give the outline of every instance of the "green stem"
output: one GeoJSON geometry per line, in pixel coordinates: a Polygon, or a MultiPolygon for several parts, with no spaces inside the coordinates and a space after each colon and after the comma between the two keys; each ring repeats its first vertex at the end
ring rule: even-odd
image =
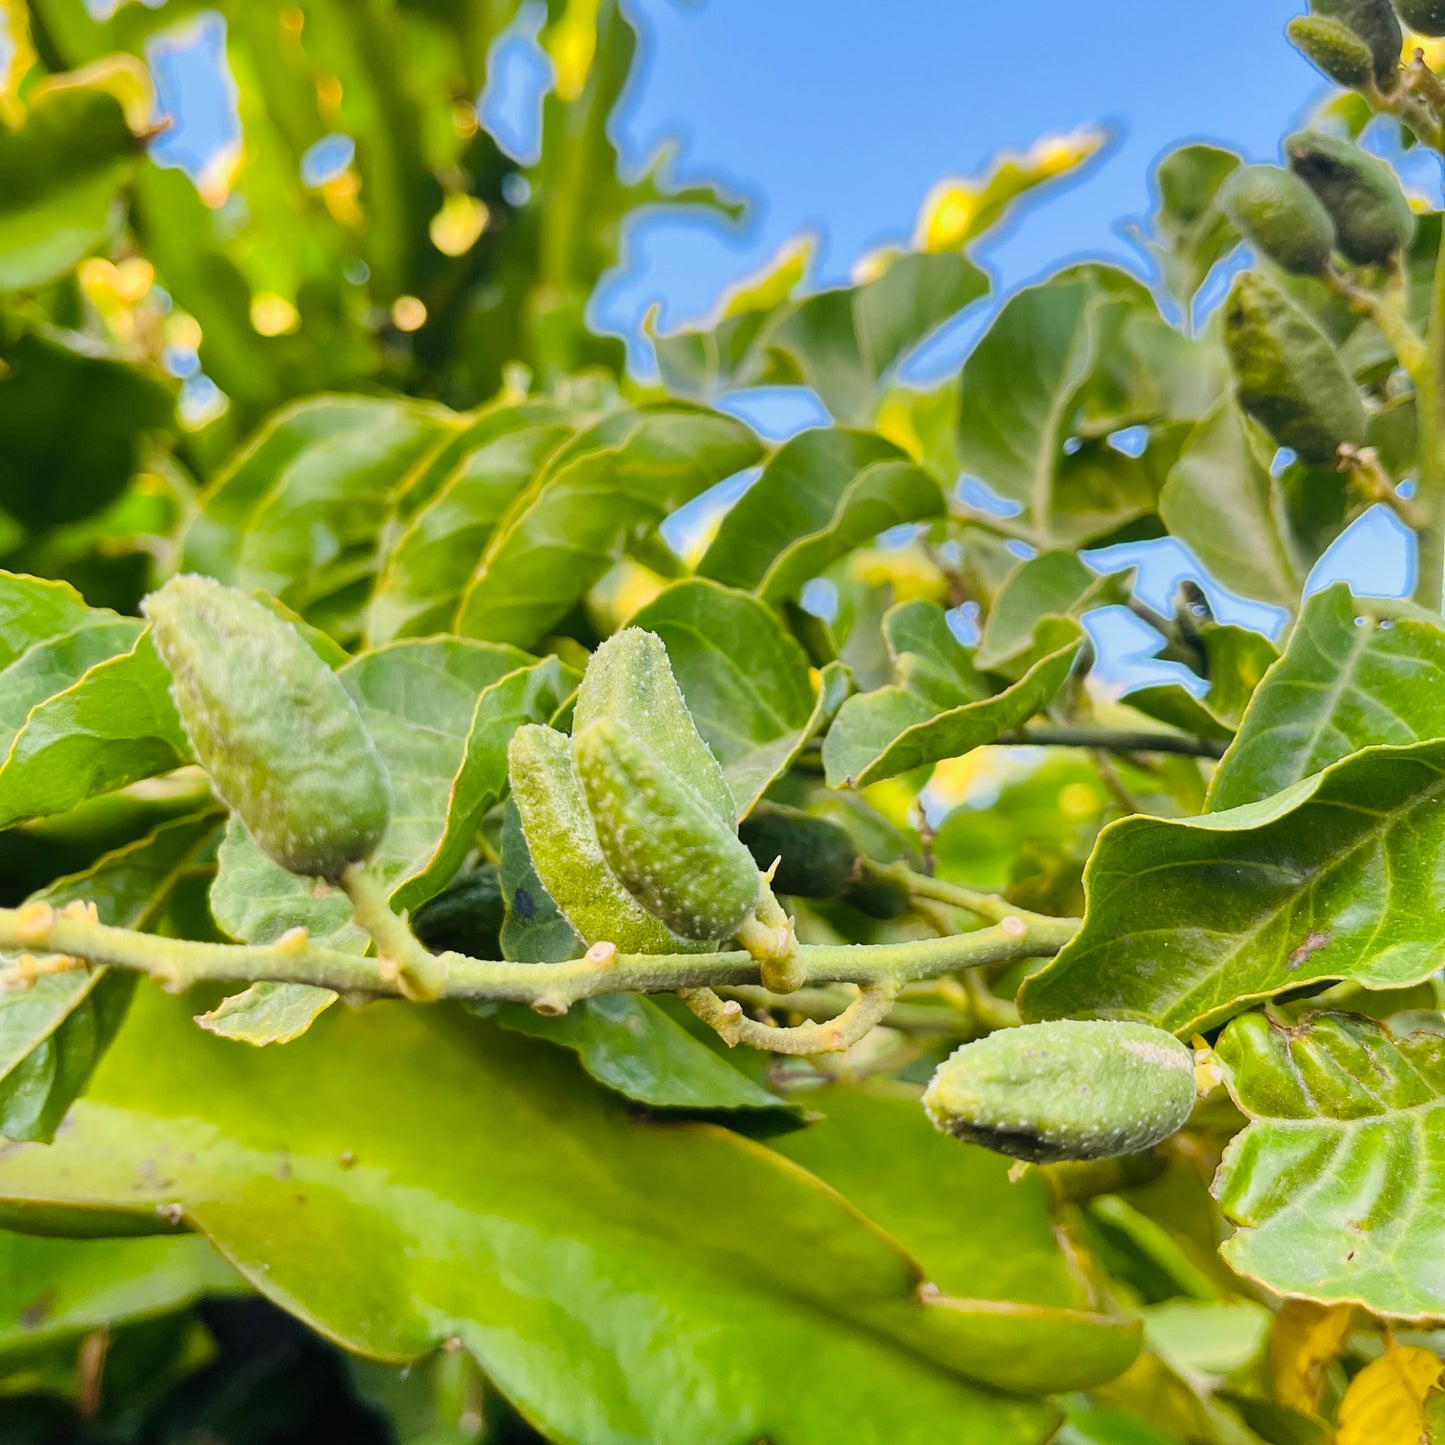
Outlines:
{"type": "Polygon", "coordinates": [[[980,892],[928,875],[904,868],[899,872],[914,897],[928,899],[967,910],[980,918],[1008,929],[1024,928],[1041,929],[1047,934],[1062,924],[1072,933],[1079,925],[1079,920],[1060,920],[1018,908],[999,896],[980,892]]]}
{"type": "Polygon", "coordinates": [[[1002,746],[1052,746],[1096,749],[1116,753],[1147,752],[1177,754],[1214,759],[1222,758],[1225,748],[1224,742],[1186,735],[1153,731],[1127,731],[1104,727],[1032,727],[1007,733],[998,740],[1002,746]]]}
{"type": "MultiPolygon", "coordinates": [[[[74,908],[60,914],[44,902],[0,911],[0,951],[34,954],[63,954],[84,963],[125,968],[152,976],[174,992],[202,982],[278,982],[310,984],[363,995],[406,996],[407,990],[396,966],[386,958],[355,955],[313,944],[303,929],[296,929],[269,945],[217,944],[161,937],[96,923],[74,908]]],[[[625,955],[595,944],[586,957],[555,964],[527,964],[478,960],[453,952],[435,956],[447,972],[438,997],[523,1002],[545,1013],[561,1012],[582,999],[619,992],[661,993],[686,988],[758,984],[759,963],[743,950],[675,955],[625,955]]],[[[1073,937],[1078,923],[1019,914],[1017,923],[949,937],[883,945],[803,945],[797,950],[801,984],[841,983],[895,990],[906,982],[975,967],[1054,955],[1073,937]]]]}
{"type": "Polygon", "coordinates": [[[1387,341],[1401,366],[1419,386],[1423,380],[1426,362],[1426,345],[1409,321],[1405,311],[1405,288],[1403,274],[1397,267],[1386,295],[1378,295],[1358,285],[1349,277],[1331,266],[1324,271],[1324,278],[1333,291],[1343,299],[1353,312],[1374,322],[1387,341]]]}
{"type": "Polygon", "coordinates": [[[405,918],[391,910],[388,888],[383,880],[366,865],[354,865],[343,872],[340,883],[351,902],[354,919],[371,937],[377,949],[379,965],[394,974],[401,992],[408,997],[423,1001],[434,1000],[445,993],[447,970],[444,961],[425,948],[410,931],[405,918]]]}
{"type": "Polygon", "coordinates": [[[1418,570],[1414,599],[1421,605],[1440,612],[1445,584],[1445,235],[1442,235],[1441,253],[1437,256],[1424,366],[1417,392],[1419,451],[1415,504],[1421,517],[1418,529],[1418,570]]]}

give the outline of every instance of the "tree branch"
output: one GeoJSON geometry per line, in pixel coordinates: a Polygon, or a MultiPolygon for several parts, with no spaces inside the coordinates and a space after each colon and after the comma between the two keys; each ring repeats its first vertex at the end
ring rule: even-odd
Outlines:
{"type": "Polygon", "coordinates": [[[1216,759],[1223,757],[1226,746],[1223,742],[1186,735],[1153,731],[1126,731],[1103,727],[1042,727],[1024,729],[1004,734],[999,740],[1000,744],[1014,746],[1053,746],[1097,749],[1117,753],[1144,752],[1165,753],[1216,759]]]}

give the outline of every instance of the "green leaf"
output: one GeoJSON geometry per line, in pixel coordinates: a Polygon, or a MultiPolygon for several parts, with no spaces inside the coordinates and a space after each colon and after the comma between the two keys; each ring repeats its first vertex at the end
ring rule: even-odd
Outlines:
{"type": "Polygon", "coordinates": [[[333,990],[309,985],[259,982],[238,993],[227,997],[217,1007],[197,1016],[196,1023],[216,1036],[260,1047],[291,1042],[306,1032],[318,1016],[339,997],[333,990]]]}
{"type": "Polygon", "coordinates": [[[190,760],[190,748],[169,695],[170,679],[147,634],[142,634],[130,650],[91,667],[68,687],[32,707],[0,766],[0,828],[28,819],[64,812],[86,799],[175,768],[190,760]]]}
{"type": "MultiPolygon", "coordinates": [[[[126,1011],[135,980],[134,975],[94,968],[41,976],[29,989],[0,991],[0,1138],[49,1139],[107,1046],[126,1011]]],[[[101,922],[146,931],[155,925],[180,881],[209,862],[219,827],[215,814],[205,814],[164,824],[146,837],[109,853],[84,872],[57,881],[33,898],[57,908],[74,901],[94,903],[101,922]]]]}
{"type": "Polygon", "coordinates": [[[823,755],[828,785],[859,787],[991,744],[1042,710],[1064,685],[1083,640],[1078,625],[1068,619],[1043,618],[1035,641],[1040,655],[1018,681],[998,692],[952,633],[942,608],[919,600],[894,607],[885,617],[885,630],[899,683],[846,700],[824,741],[823,755]]]}
{"type": "Polygon", "coordinates": [[[1172,536],[1187,544],[1218,582],[1243,595],[1292,610],[1297,606],[1309,560],[1300,555],[1292,540],[1284,490],[1252,440],[1252,430],[1233,401],[1226,399],[1190,433],[1160,495],[1160,515],[1172,536]]]}
{"type": "Polygon", "coordinates": [[[1445,1036],[1422,1031],[1398,1038],[1376,1021],[1340,1014],[1309,1015],[1295,1029],[1278,1026],[1259,1013],[1232,1022],[1217,1046],[1230,1092],[1250,1123],[1227,1150],[1213,1189],[1226,1215],[1239,1227],[1221,1248],[1231,1267],[1278,1294],[1359,1304],[1379,1316],[1409,1319],[1445,1315],[1445,1284],[1436,1265],[1445,1247],[1440,1213],[1432,1204],[1442,1166],[1440,1118],[1445,1104],[1445,1036]]]}
{"type": "Polygon", "coordinates": [[[207,1297],[247,1293],[244,1284],[208,1241],[198,1236],[115,1239],[51,1239],[0,1231],[0,1359],[130,1322],[171,1313],[207,1297]]]}
{"type": "Polygon", "coordinates": [[[456,1337],[531,1421],[554,1438],[673,1440],[723,1445],[764,1436],[809,1445],[855,1438],[858,1419],[897,1445],[934,1445],[941,1435],[1020,1445],[1046,1440],[1057,1421],[1048,1406],[971,1385],[971,1340],[944,1311],[919,1303],[920,1268],[826,1185],[755,1144],[713,1127],[636,1120],[623,1103],[588,1082],[567,1054],[492,1028],[453,1009],[379,1003],[359,1013],[333,1011],[288,1050],[237,1050],[193,1028],[186,1003],[147,989],[65,1135],[49,1148],[22,1145],[0,1160],[5,1217],[27,1226],[163,1227],[162,1208],[173,1203],[260,1290],[350,1350],[400,1363],[456,1337]],[[711,1388],[717,1359],[729,1361],[729,1390],[711,1388]],[[164,1173],[141,1167],[164,1148],[164,1173]]]}
{"type": "Polygon", "coordinates": [[[1088,1388],[1123,1373],[1138,1353],[1140,1333],[1137,1323],[1092,1312],[1089,1295],[1061,1250],[1053,1221],[1049,1188],[1037,1172],[1013,1183],[1007,1158],[945,1137],[927,1121],[914,1088],[886,1084],[865,1089],[833,1086],[807,1094],[808,1107],[822,1120],[771,1141],[771,1147],[830,1183],[918,1259],[936,1292],[928,1295],[932,1308],[946,1312],[959,1339],[968,1339],[977,1364],[994,1382],[1027,1394],[1088,1388]],[[969,1229],[957,1228],[958,1208],[968,1208],[969,1229]]]}
{"type": "Polygon", "coordinates": [[[1237,154],[1206,144],[1191,144],[1173,151],[1161,161],[1154,175],[1158,204],[1152,219],[1154,238],[1143,241],[1159,266],[1169,293],[1188,311],[1193,298],[1214,267],[1239,245],[1239,235],[1215,202],[1222,183],[1242,162],[1237,154]]]}
{"type": "MultiPolygon", "coordinates": [[[[25,332],[12,342],[0,336],[0,489],[8,515],[28,532],[23,558],[47,530],[88,519],[120,500],[137,469],[148,434],[163,434],[174,426],[175,399],[172,386],[154,372],[122,361],[77,337],[71,345],[60,331],[25,332]]],[[[39,568],[40,558],[27,563],[39,568]]]]}
{"type": "Polygon", "coordinates": [[[1288,640],[1284,656],[1256,692],[1236,739],[1209,785],[1211,810],[1222,811],[1262,799],[1362,748],[1378,743],[1402,744],[1445,737],[1445,634],[1438,617],[1400,601],[1354,598],[1346,584],[1340,582],[1309,598],[1288,640]]]}
{"type": "Polygon", "coordinates": [[[1148,1021],[1184,1036],[1226,1019],[1249,1002],[1330,979],[1349,978],[1368,988],[1401,987],[1428,978],[1439,965],[1439,935],[1434,897],[1445,863],[1445,816],[1438,802],[1445,787],[1445,741],[1410,746],[1369,748],[1258,803],[1190,819],[1127,817],[1104,829],[1085,873],[1088,901],[1083,930],[1055,960],[1025,983],[1018,1000],[1026,1018],[1115,1017],[1148,1021]]]}
{"type": "Polygon", "coordinates": [[[68,583],[38,578],[0,570],[0,667],[8,667],[35,643],[73,631],[93,621],[97,615],[68,583]]]}
{"type": "Polygon", "coordinates": [[[394,495],[403,490],[408,476],[463,420],[439,407],[403,399],[317,396],[274,415],[207,488],[182,539],[182,565],[244,589],[263,588],[303,614],[340,585],[368,575],[375,564],[375,537],[394,495]]]}
{"type": "Polygon", "coordinates": [[[515,962],[546,963],[581,957],[587,946],[547,891],[533,863],[521,821],[514,795],[505,806],[500,847],[499,878],[504,904],[504,922],[499,936],[504,958],[515,962]]]}
{"type": "Polygon", "coordinates": [[[761,447],[743,424],[706,410],[673,405],[621,413],[599,424],[560,452],[500,520],[462,598],[456,624],[463,635],[526,646],[535,643],[602,576],[634,539],[651,531],[683,503],[756,461],[761,447]]]}
{"type": "MultiPolygon", "coordinates": [[[[1205,623],[1198,630],[1198,644],[1204,656],[1203,668],[1210,686],[1206,696],[1200,699],[1179,683],[1155,684],[1126,694],[1120,701],[1164,723],[1203,738],[1227,742],[1233,739],[1252,695],[1279,655],[1273,644],[1261,633],[1235,626],[1205,623]]],[[[1217,787],[1218,769],[1213,776],[1217,787]]]]}
{"type": "Polygon", "coordinates": [[[119,222],[120,194],[139,151],[117,99],[100,89],[73,84],[41,91],[35,95],[22,127],[10,133],[0,126],[0,292],[32,289],[61,277],[111,233],[119,222]]]}
{"type": "MultiPolygon", "coordinates": [[[[565,672],[556,663],[529,668],[532,659],[512,648],[454,638],[407,639],[354,659],[337,671],[358,706],[386,770],[393,798],[392,819],[372,861],[406,906],[416,906],[444,886],[449,877],[439,852],[445,845],[454,870],[465,850],[447,841],[455,778],[465,770],[467,779],[456,815],[459,821],[484,802],[495,775],[497,751],[506,752],[492,725],[506,727],[507,709],[549,705],[565,672]]],[[[269,942],[290,928],[303,926],[327,946],[365,951],[366,935],[350,921],[350,907],[339,892],[316,890],[312,881],[295,877],[268,860],[239,823],[231,823],[211,895],[216,922],[232,936],[250,942],[269,942]]],[[[299,1009],[320,1001],[311,992],[284,995],[299,1009]]]]}
{"type": "Polygon", "coordinates": [[[664,643],[675,676],[700,734],[722,766],[742,818],[839,707],[848,683],[841,669],[831,664],[815,687],[806,655],[772,610],[750,594],[700,579],[688,579],[672,585],[632,618],[628,624],[656,633],[664,643]]]}
{"type": "Polygon", "coordinates": [[[558,1018],[543,1018],[524,1005],[502,1005],[494,1016],[502,1027],[573,1050],[590,1077],[621,1095],[652,1107],[715,1110],[784,1108],[784,1101],[755,1082],[699,1040],[650,999],[636,995],[613,994],[583,1001],[558,1018]]]}
{"type": "Polygon", "coordinates": [[[978,671],[996,672],[1015,680],[1037,659],[1034,638],[1041,617],[1050,616],[1079,618],[1086,610],[1122,601],[1127,594],[1128,580],[1104,576],[1087,566],[1072,552],[1045,552],[1020,563],[1005,581],[989,612],[973,662],[978,671]]]}
{"type": "Polygon", "coordinates": [[[373,590],[367,614],[367,634],[372,647],[400,637],[447,630],[476,563],[503,514],[572,431],[553,406],[531,403],[486,414],[466,437],[467,447],[450,459],[452,465],[434,495],[415,511],[391,552],[373,590]]]}
{"type": "Polygon", "coordinates": [[[767,601],[784,601],[799,594],[805,584],[841,557],[891,527],[938,516],[946,505],[938,483],[891,443],[872,433],[837,428],[808,430],[786,443],[770,460],[758,478],[725,517],[697,569],[702,576],[755,592],[767,601]]]}
{"type": "Polygon", "coordinates": [[[719,391],[781,381],[798,382],[811,387],[838,421],[866,425],[873,419],[882,390],[896,365],[942,324],[988,292],[987,276],[959,253],[907,253],[884,259],[883,274],[858,285],[822,291],[798,301],[788,299],[808,254],[796,250],[785,255],[770,284],[754,283],[726,304],[718,329],[651,336],[665,384],[676,392],[705,399],[719,391]]]}

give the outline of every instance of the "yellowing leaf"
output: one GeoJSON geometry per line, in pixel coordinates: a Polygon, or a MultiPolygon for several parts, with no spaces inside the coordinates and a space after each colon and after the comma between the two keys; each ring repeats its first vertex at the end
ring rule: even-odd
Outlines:
{"type": "Polygon", "coordinates": [[[24,0],[0,0],[0,56],[4,63],[0,67],[0,123],[17,126],[23,117],[24,107],[18,96],[21,82],[36,61],[36,54],[30,38],[28,16],[24,0]]]}
{"type": "Polygon", "coordinates": [[[1323,1392],[1327,1370],[1336,1358],[1349,1332],[1353,1311],[1349,1305],[1326,1306],[1311,1300],[1291,1299],[1286,1301],[1276,1320],[1269,1347],[1268,1362],[1271,1385],[1280,1404],[1309,1415],[1316,1412],[1323,1392]]]}
{"type": "Polygon", "coordinates": [[[915,250],[937,252],[957,249],[998,224],[1011,202],[1044,184],[1076,170],[1100,150],[1108,138],[1106,132],[1094,127],[1085,127],[1068,134],[1043,136],[1024,155],[1006,152],[997,157],[987,174],[979,178],[949,178],[936,183],[925,198],[915,227],[914,246],[915,250]]]}
{"type": "Polygon", "coordinates": [[[569,0],[564,14],[543,41],[545,48],[553,63],[557,97],[565,102],[573,102],[582,94],[596,52],[599,0],[569,0]]]}
{"type": "Polygon", "coordinates": [[[1389,1349],[1381,1358],[1371,1363],[1353,1379],[1341,1403],[1336,1445],[1418,1445],[1428,1437],[1424,1402],[1445,1368],[1432,1352],[1413,1346],[1389,1349]]]}

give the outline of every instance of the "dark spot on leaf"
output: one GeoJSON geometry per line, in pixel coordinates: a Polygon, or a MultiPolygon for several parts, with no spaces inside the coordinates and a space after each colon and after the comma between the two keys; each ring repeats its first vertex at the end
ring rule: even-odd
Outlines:
{"type": "Polygon", "coordinates": [[[1304,940],[1292,953],[1288,961],[1288,966],[1291,971],[1298,969],[1316,953],[1328,945],[1331,936],[1325,931],[1311,931],[1304,940]]]}
{"type": "Polygon", "coordinates": [[[528,892],[522,888],[517,888],[513,898],[513,910],[520,918],[530,918],[536,913],[535,905],[528,892]]]}
{"type": "Polygon", "coordinates": [[[37,1297],[20,1312],[19,1321],[24,1329],[36,1329],[46,1320],[54,1308],[56,1298],[55,1289],[48,1289],[37,1297]]]}

